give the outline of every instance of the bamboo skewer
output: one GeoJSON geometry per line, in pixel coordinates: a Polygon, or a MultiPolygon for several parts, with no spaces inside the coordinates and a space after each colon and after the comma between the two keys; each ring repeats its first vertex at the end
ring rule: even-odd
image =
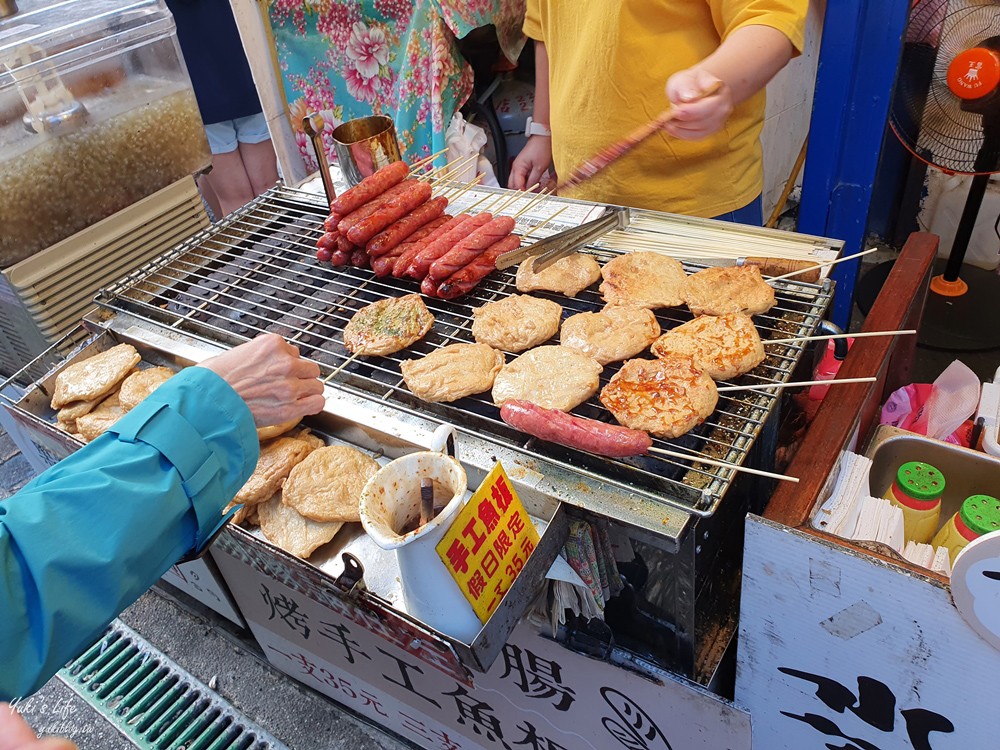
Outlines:
{"type": "Polygon", "coordinates": [[[411,165],[411,170],[425,166],[439,156],[447,152],[447,147],[416,161],[411,165]]]}
{"type": "Polygon", "coordinates": [[[479,173],[471,182],[451,188],[447,188],[441,191],[441,195],[442,195],[448,198],[449,202],[453,201],[477,185],[483,179],[484,175],[479,173]],[[451,192],[455,191],[453,195],[451,192]]]}
{"type": "Polygon", "coordinates": [[[355,352],[325,378],[321,381],[325,384],[338,374],[359,356],[359,353],[355,352]]]}
{"type": "Polygon", "coordinates": [[[653,454],[657,454],[712,466],[731,469],[737,472],[748,473],[784,481],[797,483],[801,480],[796,477],[775,473],[702,457],[697,455],[688,454],[660,448],[650,447],[647,452],[653,454]]]}
{"type": "MultiPolygon", "coordinates": [[[[573,170],[570,175],[557,186],[556,191],[579,185],[629,152],[660,130],[674,118],[676,111],[672,106],[651,121],[638,128],[622,139],[587,159],[573,170]]],[[[722,81],[717,81],[704,90],[692,101],[706,98],[716,93],[722,85],[722,81]]]]}
{"type": "Polygon", "coordinates": [[[537,197],[529,201],[522,209],[512,216],[513,219],[517,219],[527,212],[534,208],[552,193],[543,191],[537,195],[537,197]]]}
{"type": "Polygon", "coordinates": [[[765,345],[778,344],[788,344],[806,341],[813,341],[881,336],[912,335],[918,332],[915,330],[899,330],[895,331],[880,331],[811,336],[764,340],[761,342],[765,345]]]}
{"type": "Polygon", "coordinates": [[[779,276],[764,278],[767,283],[786,279],[799,274],[815,270],[817,268],[829,267],[848,260],[854,259],[882,249],[880,248],[872,248],[867,250],[833,260],[817,263],[809,267],[796,270],[779,276]]]}
{"type": "Polygon", "coordinates": [[[871,377],[848,378],[828,380],[803,381],[783,383],[770,383],[753,385],[731,386],[716,387],[719,393],[752,390],[793,387],[800,387],[820,385],[826,386],[831,385],[873,382],[878,379],[873,376],[871,377]]]}
{"type": "Polygon", "coordinates": [[[569,205],[565,205],[549,217],[544,221],[532,227],[522,235],[520,235],[522,242],[530,236],[536,231],[552,221],[570,207],[569,205]]]}

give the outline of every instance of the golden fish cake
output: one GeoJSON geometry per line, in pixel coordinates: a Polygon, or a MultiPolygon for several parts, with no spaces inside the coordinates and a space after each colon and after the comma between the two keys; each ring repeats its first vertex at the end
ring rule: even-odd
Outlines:
{"type": "Polygon", "coordinates": [[[652,345],[652,353],[658,357],[682,355],[691,357],[695,364],[715,380],[731,379],[752,370],[765,359],[765,351],[758,332],[750,317],[739,312],[720,316],[703,315],[662,334],[652,345]]]}
{"type": "Polygon", "coordinates": [[[601,391],[600,400],[621,424],[632,429],[645,431],[656,437],[671,439],[681,436],[703,422],[716,407],[718,395],[714,381],[687,357],[672,355],[654,360],[640,359],[628,360],[601,391]]]}

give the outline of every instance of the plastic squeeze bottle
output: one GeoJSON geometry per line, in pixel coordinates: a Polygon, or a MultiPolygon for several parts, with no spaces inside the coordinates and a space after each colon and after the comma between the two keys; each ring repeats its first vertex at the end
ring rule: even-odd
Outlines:
{"type": "Polygon", "coordinates": [[[935,536],[932,543],[936,547],[943,546],[949,549],[951,562],[953,565],[959,552],[972,541],[987,533],[1000,530],[1000,501],[995,497],[983,494],[969,496],[964,500],[958,512],[954,514],[935,536]]]}
{"type": "Polygon", "coordinates": [[[896,479],[883,496],[902,510],[904,525],[904,536],[906,540],[921,543],[929,543],[937,529],[940,519],[941,497],[945,487],[945,479],[939,470],[929,464],[922,462],[906,462],[898,468],[896,479]]]}

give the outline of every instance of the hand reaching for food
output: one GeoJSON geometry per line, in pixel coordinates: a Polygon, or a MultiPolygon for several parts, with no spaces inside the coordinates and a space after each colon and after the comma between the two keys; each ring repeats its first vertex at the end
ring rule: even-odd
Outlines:
{"type": "Polygon", "coordinates": [[[695,67],[680,71],[671,76],[666,83],[666,95],[673,109],[673,118],[662,127],[667,134],[682,140],[701,140],[721,130],[735,107],[731,89],[715,75],[703,69],[695,67]]]}
{"type": "Polygon", "coordinates": [[[320,371],[317,364],[301,358],[298,349],[276,334],[264,334],[254,339],[199,364],[210,369],[229,383],[248,405],[258,426],[273,425],[299,419],[306,415],[318,413],[324,406],[323,385],[319,380],[320,371]]]}

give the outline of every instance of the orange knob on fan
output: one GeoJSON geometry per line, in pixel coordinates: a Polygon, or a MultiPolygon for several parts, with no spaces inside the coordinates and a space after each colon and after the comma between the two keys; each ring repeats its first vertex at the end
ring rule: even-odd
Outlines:
{"type": "Polygon", "coordinates": [[[957,55],[950,64],[947,73],[947,84],[952,93],[963,99],[979,99],[995,91],[1000,83],[1000,55],[985,47],[973,47],[957,55]]]}

